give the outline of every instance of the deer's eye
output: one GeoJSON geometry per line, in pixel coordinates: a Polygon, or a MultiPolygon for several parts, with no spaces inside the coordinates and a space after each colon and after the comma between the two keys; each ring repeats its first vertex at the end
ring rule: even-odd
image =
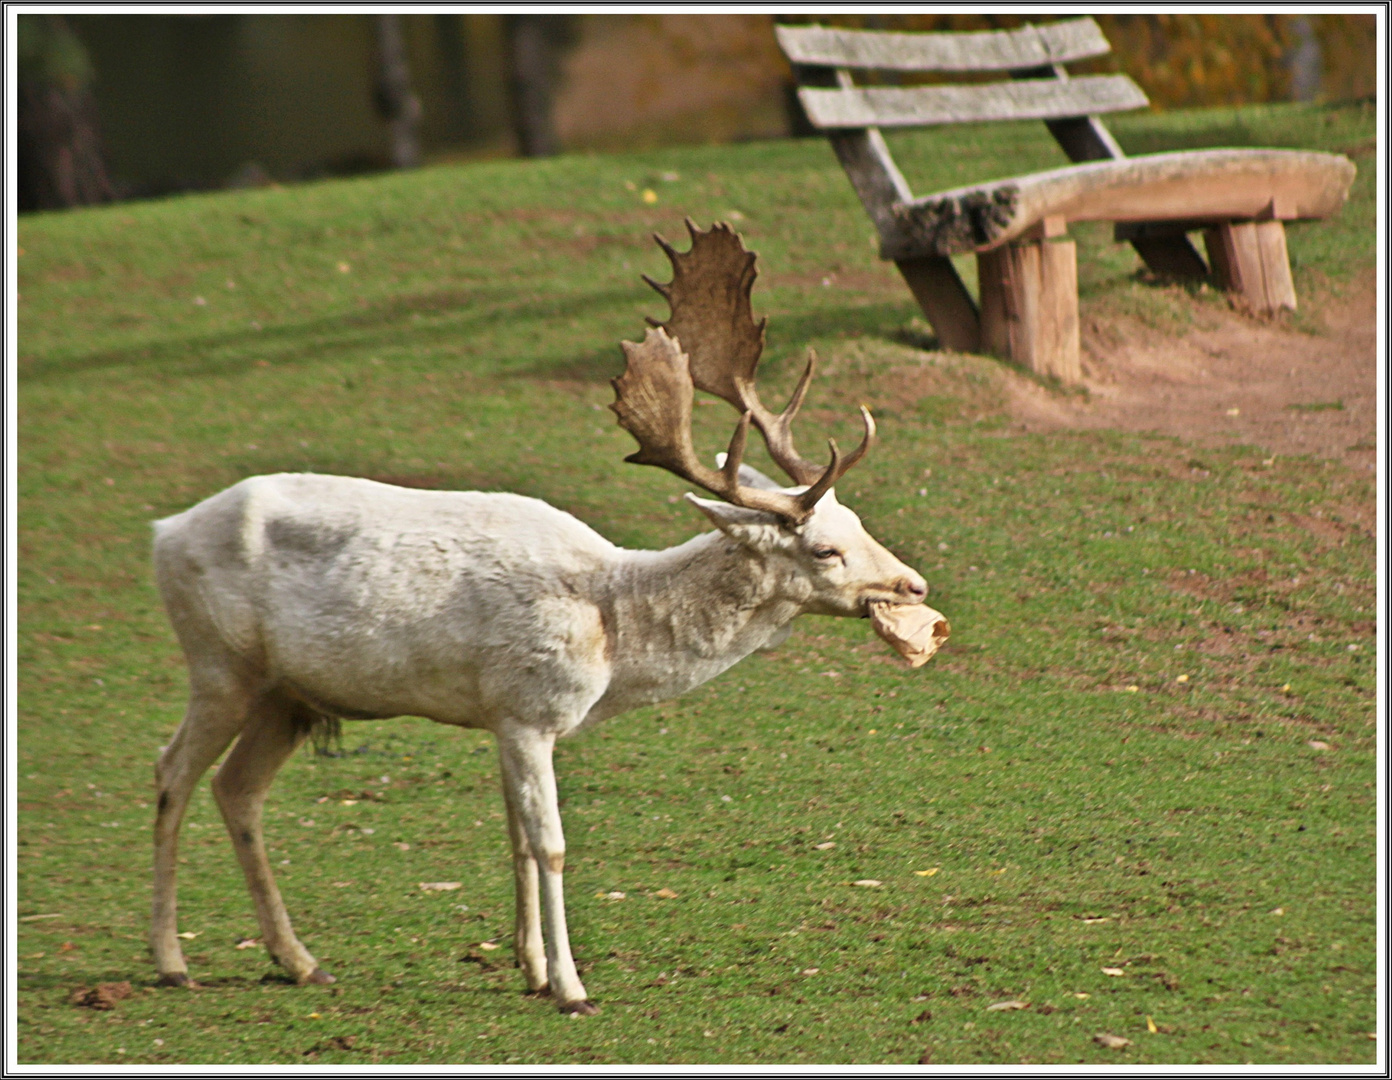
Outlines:
{"type": "Polygon", "coordinates": [[[840,551],[832,547],[821,547],[813,550],[812,554],[816,559],[824,561],[840,557],[841,555],[840,551]]]}

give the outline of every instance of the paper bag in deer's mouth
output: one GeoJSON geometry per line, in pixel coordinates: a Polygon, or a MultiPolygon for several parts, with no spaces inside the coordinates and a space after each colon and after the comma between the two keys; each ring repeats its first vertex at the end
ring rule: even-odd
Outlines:
{"type": "Polygon", "coordinates": [[[924,605],[912,605],[875,602],[870,604],[872,626],[878,635],[915,668],[920,667],[930,659],[947,639],[950,632],[950,625],[942,614],[924,605]]]}

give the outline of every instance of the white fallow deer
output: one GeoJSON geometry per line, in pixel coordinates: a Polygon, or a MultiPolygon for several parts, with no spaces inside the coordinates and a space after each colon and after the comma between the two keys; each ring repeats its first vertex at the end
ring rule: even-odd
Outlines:
{"type": "Polygon", "coordinates": [[[154,526],[157,581],[189,667],[190,699],[185,718],[158,761],[151,944],[161,984],[189,983],[176,926],[176,837],[195,783],[235,739],[211,786],[255,904],[261,935],[272,958],[300,983],[333,982],[295,935],[269,865],[262,832],[262,806],[274,774],[317,725],[340,719],[381,719],[409,715],[492,732],[498,743],[516,886],[515,939],[519,965],[532,992],[548,992],[564,1013],[594,1013],[569,948],[562,888],[565,848],[552,761],[554,741],[606,718],[684,694],[755,651],[782,641],[802,613],[864,618],[871,603],[920,604],[925,580],[869,536],[854,513],[837,502],[831,485],[864,455],[875,437],[869,412],[859,449],[820,468],[795,452],[789,429],[811,376],[811,361],[785,412],[775,416],[760,403],[753,381],[765,330],[749,308],[756,258],[726,224],[701,232],[688,221],[693,247],[681,254],[659,238],[676,271],[670,285],[651,283],[670,301],[671,316],[637,343],[623,342],[627,363],[612,409],[641,447],[628,461],[660,466],[720,497],[720,501],[686,496],[716,528],[667,551],[633,551],[617,547],[575,518],[538,500],[513,494],[410,490],[362,479],[304,473],[251,477],[154,526]],[[700,463],[690,442],[693,385],[733,404],[742,415],[720,468],[700,463]],[[751,423],[796,484],[782,488],[740,462],[751,423]]]}

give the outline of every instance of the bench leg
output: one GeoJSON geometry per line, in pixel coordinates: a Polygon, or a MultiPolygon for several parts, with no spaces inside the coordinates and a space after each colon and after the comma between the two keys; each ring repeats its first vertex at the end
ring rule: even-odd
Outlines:
{"type": "Polygon", "coordinates": [[[945,256],[926,256],[911,259],[897,260],[896,264],[920,307],[934,328],[941,348],[962,352],[976,352],[980,347],[980,325],[977,307],[949,258],[945,256]]]}
{"type": "Polygon", "coordinates": [[[1072,384],[1081,380],[1076,260],[1076,244],[1070,240],[1046,240],[1005,246],[977,254],[981,297],[981,333],[983,349],[1019,363],[1040,375],[1056,377],[1061,383],[1072,384]]]}
{"type": "Polygon", "coordinates": [[[1232,223],[1205,229],[1205,242],[1216,283],[1225,290],[1235,294],[1242,305],[1259,314],[1271,314],[1281,308],[1296,309],[1296,296],[1290,270],[1283,223],[1278,220],[1232,223]]]}

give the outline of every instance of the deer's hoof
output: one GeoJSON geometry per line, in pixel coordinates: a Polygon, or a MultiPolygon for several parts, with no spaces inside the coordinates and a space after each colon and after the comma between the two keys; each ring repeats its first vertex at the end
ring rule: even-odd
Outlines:
{"type": "Polygon", "coordinates": [[[598,1014],[600,1008],[595,1004],[587,1000],[580,1000],[559,1005],[559,1011],[563,1014],[578,1016],[590,1016],[598,1014]]]}
{"type": "Polygon", "coordinates": [[[336,978],[322,969],[317,967],[302,981],[306,984],[323,985],[331,984],[337,982],[336,978]]]}
{"type": "Polygon", "coordinates": [[[160,973],[156,984],[163,987],[174,987],[189,986],[194,985],[186,972],[169,972],[167,973],[160,973]]]}

